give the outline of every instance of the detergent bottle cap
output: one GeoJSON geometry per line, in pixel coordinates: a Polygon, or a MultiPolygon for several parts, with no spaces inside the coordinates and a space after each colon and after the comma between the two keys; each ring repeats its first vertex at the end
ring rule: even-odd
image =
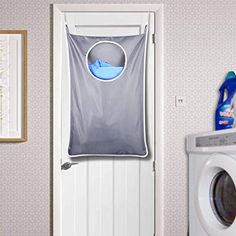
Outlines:
{"type": "Polygon", "coordinates": [[[226,80],[231,79],[236,79],[236,76],[234,71],[230,71],[227,73],[226,80]]]}

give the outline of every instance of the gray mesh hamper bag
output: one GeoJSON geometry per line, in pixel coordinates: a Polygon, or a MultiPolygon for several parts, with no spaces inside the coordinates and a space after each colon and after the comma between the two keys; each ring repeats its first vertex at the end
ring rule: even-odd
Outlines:
{"type": "Polygon", "coordinates": [[[67,26],[66,26],[69,54],[70,82],[71,86],[70,136],[68,151],[69,156],[73,157],[86,156],[122,156],[145,157],[148,155],[148,151],[146,139],[145,108],[145,77],[146,50],[148,30],[146,26],[143,34],[138,35],[109,37],[85,36],[70,34],[67,26]]]}

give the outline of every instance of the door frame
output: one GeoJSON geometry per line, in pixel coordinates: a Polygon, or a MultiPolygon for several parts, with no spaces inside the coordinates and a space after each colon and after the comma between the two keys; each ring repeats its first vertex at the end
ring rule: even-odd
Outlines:
{"type": "Polygon", "coordinates": [[[53,212],[51,221],[53,225],[53,236],[61,236],[62,229],[61,220],[61,144],[60,139],[61,115],[61,98],[60,94],[61,90],[60,67],[60,60],[61,56],[60,45],[60,41],[57,36],[61,34],[61,26],[62,14],[66,12],[152,12],[155,16],[155,32],[154,36],[155,44],[155,82],[155,94],[159,94],[155,98],[155,135],[154,139],[155,147],[155,160],[154,164],[155,174],[155,230],[156,235],[160,236],[164,236],[164,124],[163,120],[164,112],[164,58],[163,54],[164,50],[163,19],[163,4],[53,4],[53,169],[52,179],[53,185],[52,202],[53,212]]]}

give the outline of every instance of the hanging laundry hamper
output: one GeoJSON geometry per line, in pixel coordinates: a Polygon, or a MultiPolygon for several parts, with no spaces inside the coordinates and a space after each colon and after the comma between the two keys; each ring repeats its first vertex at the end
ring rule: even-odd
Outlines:
{"type": "Polygon", "coordinates": [[[69,53],[70,75],[71,86],[70,137],[68,152],[70,157],[91,156],[120,156],[147,157],[148,151],[146,137],[145,108],[145,81],[146,47],[147,43],[148,27],[146,26],[143,34],[127,36],[104,37],[84,36],[70,34],[68,27],[66,25],[69,53]]]}

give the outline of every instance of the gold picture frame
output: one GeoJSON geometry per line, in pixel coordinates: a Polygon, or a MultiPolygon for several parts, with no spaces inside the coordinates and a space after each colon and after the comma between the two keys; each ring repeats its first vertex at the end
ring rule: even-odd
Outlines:
{"type": "Polygon", "coordinates": [[[27,141],[27,30],[0,30],[0,142],[23,142],[27,141]]]}

